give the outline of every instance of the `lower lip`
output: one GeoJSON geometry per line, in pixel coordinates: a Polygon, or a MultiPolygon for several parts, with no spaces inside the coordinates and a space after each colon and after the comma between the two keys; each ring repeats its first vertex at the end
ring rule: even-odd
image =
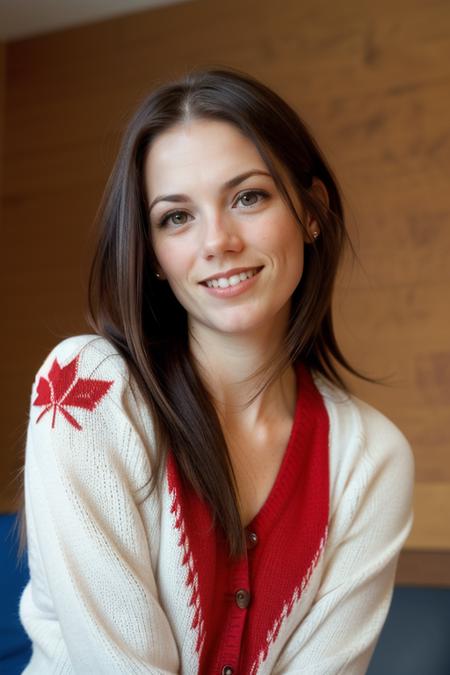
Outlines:
{"type": "Polygon", "coordinates": [[[258,278],[261,270],[260,270],[250,278],[240,282],[234,286],[229,286],[225,288],[216,287],[210,287],[206,285],[201,284],[209,294],[215,297],[222,298],[228,298],[237,296],[246,291],[251,287],[252,287],[258,278]]]}

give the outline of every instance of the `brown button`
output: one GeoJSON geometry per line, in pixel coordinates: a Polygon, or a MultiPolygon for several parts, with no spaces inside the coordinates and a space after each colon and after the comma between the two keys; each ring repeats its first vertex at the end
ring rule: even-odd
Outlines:
{"type": "Polygon", "coordinates": [[[242,609],[246,609],[249,606],[250,602],[250,594],[247,590],[243,589],[241,589],[236,592],[235,596],[235,600],[238,607],[242,609]]]}
{"type": "Polygon", "coordinates": [[[258,542],[258,538],[256,533],[252,531],[248,531],[247,533],[246,540],[247,549],[254,549],[258,542]]]}
{"type": "Polygon", "coordinates": [[[233,675],[234,671],[232,667],[228,666],[224,666],[222,670],[222,675],[233,675]]]}

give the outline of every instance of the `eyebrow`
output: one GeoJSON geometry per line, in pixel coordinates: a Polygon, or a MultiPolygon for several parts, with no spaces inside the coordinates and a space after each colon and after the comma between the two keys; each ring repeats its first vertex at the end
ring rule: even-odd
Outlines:
{"type": "MultiPolygon", "coordinates": [[[[253,169],[234,177],[224,183],[221,188],[222,191],[235,187],[253,175],[263,175],[272,178],[271,174],[262,170],[253,169]]],[[[185,202],[190,200],[189,196],[185,194],[169,194],[171,195],[158,196],[150,204],[148,211],[150,213],[153,208],[157,203],[162,201],[175,202],[185,202]]]]}

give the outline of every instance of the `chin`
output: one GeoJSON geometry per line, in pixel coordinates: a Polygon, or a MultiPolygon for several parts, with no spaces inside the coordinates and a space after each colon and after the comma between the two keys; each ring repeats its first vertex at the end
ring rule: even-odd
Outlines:
{"type": "Polygon", "coordinates": [[[257,331],[261,331],[262,326],[269,326],[273,319],[263,319],[260,317],[251,317],[247,316],[238,319],[218,322],[212,327],[220,332],[231,335],[240,335],[251,334],[257,331]]]}
{"type": "Polygon", "coordinates": [[[252,307],[248,305],[237,308],[222,308],[222,310],[212,313],[207,316],[198,314],[196,319],[193,319],[193,323],[207,327],[208,331],[230,336],[259,335],[267,330],[276,330],[276,324],[280,321],[284,322],[284,317],[280,316],[279,309],[267,311],[267,308],[257,307],[252,307]]]}

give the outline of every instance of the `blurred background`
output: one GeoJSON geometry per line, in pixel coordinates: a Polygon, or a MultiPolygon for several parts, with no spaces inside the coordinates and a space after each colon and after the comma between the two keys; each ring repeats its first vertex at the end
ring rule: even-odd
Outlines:
{"type": "MultiPolygon", "coordinates": [[[[416,460],[415,525],[400,559],[392,621],[403,627],[415,607],[424,624],[409,636],[411,648],[432,624],[421,598],[428,598],[433,612],[442,605],[448,632],[450,575],[450,1],[435,0],[283,0],[186,0],[182,2],[133,0],[0,0],[0,170],[3,328],[1,357],[0,454],[0,512],[12,519],[16,510],[32,380],[48,351],[65,336],[89,331],[84,319],[88,271],[95,238],[92,223],[126,123],[137,104],[155,86],[196,66],[231,66],[249,72],[276,90],[297,109],[317,138],[342,186],[350,232],[358,255],[356,263],[349,256],[341,271],[335,299],[336,328],[341,347],[351,363],[371,376],[387,380],[382,386],[346,378],[354,392],[380,409],[397,424],[411,442],[416,460]]],[[[417,657],[408,665],[375,672],[415,674],[417,657]]],[[[444,670],[421,670],[421,675],[450,672],[450,657],[447,647],[444,670]]]]}

